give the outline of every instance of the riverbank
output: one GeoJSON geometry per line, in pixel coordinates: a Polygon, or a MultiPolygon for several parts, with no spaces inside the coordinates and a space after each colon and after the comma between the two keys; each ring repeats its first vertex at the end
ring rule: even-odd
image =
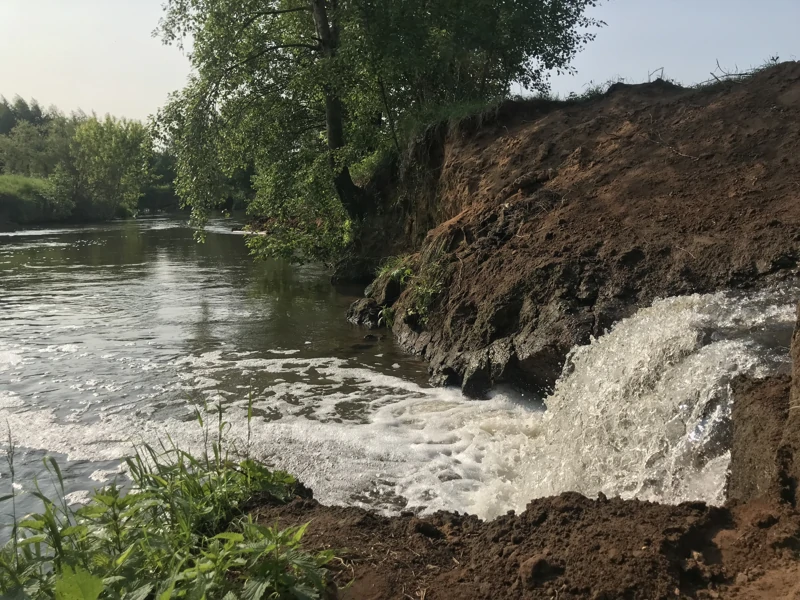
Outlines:
{"type": "Polygon", "coordinates": [[[732,461],[728,481],[728,503],[719,508],[700,503],[668,505],[600,496],[595,500],[573,493],[531,501],[524,512],[486,521],[468,515],[443,512],[421,518],[407,512],[398,517],[385,517],[357,508],[326,507],[309,498],[298,498],[286,505],[266,505],[254,510],[260,522],[286,527],[310,522],[304,541],[309,551],[336,549],[340,562],[330,568],[341,588],[339,599],[374,600],[395,598],[464,600],[543,599],[617,599],[696,598],[755,599],[798,598],[799,590],[800,513],[796,511],[800,458],[800,417],[789,409],[800,405],[800,326],[792,344],[793,373],[762,380],[738,379],[734,386],[732,461]]]}
{"type": "Polygon", "coordinates": [[[796,275],[800,238],[800,147],[800,64],[791,61],[759,72],[748,78],[689,90],[664,81],[638,85],[617,84],[593,99],[565,102],[538,100],[505,103],[494,111],[457,123],[430,127],[398,167],[375,179],[371,191],[384,199],[384,211],[363,229],[381,233],[363,240],[361,267],[373,267],[388,255],[397,256],[349,313],[351,321],[373,327],[388,325],[404,347],[428,360],[434,383],[460,385],[468,395],[481,396],[500,382],[541,390],[553,386],[567,353],[656,298],[747,287],[796,275]]]}

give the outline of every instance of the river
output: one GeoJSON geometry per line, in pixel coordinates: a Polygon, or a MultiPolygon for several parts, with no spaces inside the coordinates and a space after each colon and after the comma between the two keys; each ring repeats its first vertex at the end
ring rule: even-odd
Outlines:
{"type": "MultiPolygon", "coordinates": [[[[486,401],[465,400],[459,390],[428,387],[425,364],[401,351],[388,336],[376,340],[344,320],[344,312],[361,290],[332,287],[324,267],[253,261],[229,221],[211,222],[205,244],[197,244],[184,222],[166,217],[83,227],[0,233],[0,419],[18,446],[15,461],[19,511],[37,508],[29,493],[36,479],[47,492],[53,489],[41,459],[52,454],[63,468],[70,501],[80,501],[88,491],[124,474],[120,461],[135,444],[170,439],[188,450],[199,451],[204,437],[195,413],[225,407],[226,439],[243,451],[296,474],[323,502],[368,506],[384,511],[450,509],[492,517],[523,506],[533,497],[569,490],[671,502],[686,500],[723,501],[729,442],[730,382],[737,374],[765,375],[785,367],[798,289],[783,284],[751,295],[719,294],[660,300],[588,346],[575,350],[552,395],[538,399],[500,388],[486,401]],[[252,422],[246,419],[248,402],[255,408],[252,422]]],[[[0,462],[0,496],[10,493],[11,481],[8,466],[0,462]]]]}

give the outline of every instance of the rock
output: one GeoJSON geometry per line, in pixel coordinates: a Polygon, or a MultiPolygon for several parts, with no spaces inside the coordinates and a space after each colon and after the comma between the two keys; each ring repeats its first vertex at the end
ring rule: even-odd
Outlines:
{"type": "Polygon", "coordinates": [[[347,313],[347,320],[354,324],[374,329],[380,327],[378,325],[380,308],[373,298],[364,298],[352,304],[347,313]]]}
{"type": "Polygon", "coordinates": [[[371,295],[379,306],[392,306],[398,300],[404,289],[398,281],[389,277],[385,277],[375,281],[372,287],[371,295]]]}

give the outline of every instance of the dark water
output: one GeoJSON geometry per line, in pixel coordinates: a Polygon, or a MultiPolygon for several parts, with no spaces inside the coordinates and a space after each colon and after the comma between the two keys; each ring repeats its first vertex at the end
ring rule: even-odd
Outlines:
{"type": "MultiPolygon", "coordinates": [[[[92,424],[122,414],[154,423],[172,418],[190,422],[189,407],[210,402],[233,403],[281,383],[294,382],[299,392],[315,389],[321,395],[347,392],[347,377],[334,381],[312,368],[298,372],[301,359],[339,359],[341,368],[362,368],[425,386],[425,365],[400,351],[391,340],[365,341],[365,331],[348,324],[343,315],[360,290],[332,287],[326,269],[318,265],[297,266],[281,262],[254,262],[248,254],[243,236],[232,233],[233,223],[223,221],[211,223],[205,244],[194,243],[192,231],[177,219],[148,219],[88,227],[23,231],[0,235],[0,393],[14,400],[14,406],[5,408],[17,415],[48,413],[48,439],[35,439],[37,431],[11,431],[21,448],[16,457],[19,481],[30,483],[35,475],[45,477],[40,460],[49,449],[64,462],[74,448],[67,425],[82,425],[88,433],[92,424]],[[262,368],[242,366],[259,360],[279,363],[262,368]],[[53,439],[62,423],[64,439],[53,439]]],[[[109,467],[117,463],[101,460],[103,453],[74,452],[93,459],[67,462],[68,487],[78,489],[100,485],[86,477],[100,466],[109,467]]],[[[319,418],[358,418],[358,398],[348,403],[346,397],[335,412],[319,418]]],[[[291,386],[284,393],[286,403],[313,418],[313,404],[294,396],[291,386]]],[[[0,465],[0,496],[9,492],[8,469],[0,465]]],[[[287,411],[261,409],[264,419],[280,419],[287,411]]],[[[120,440],[132,434],[120,431],[120,440]]]]}

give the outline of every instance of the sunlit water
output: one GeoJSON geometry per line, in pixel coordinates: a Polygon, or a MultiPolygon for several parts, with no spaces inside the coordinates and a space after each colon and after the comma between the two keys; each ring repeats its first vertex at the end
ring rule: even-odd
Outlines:
{"type": "MultiPolygon", "coordinates": [[[[175,220],[150,220],[93,227],[0,234],[0,418],[20,447],[15,461],[19,485],[29,491],[36,477],[48,488],[42,458],[49,453],[63,466],[71,499],[117,476],[120,460],[138,442],[154,443],[168,435],[185,449],[201,449],[204,434],[193,416],[198,407],[224,405],[227,439],[243,449],[248,438],[247,405],[252,398],[255,417],[251,425],[249,453],[298,475],[322,502],[369,506],[385,511],[450,509],[492,517],[524,506],[532,498],[568,490],[672,502],[692,499],[721,503],[729,454],[730,382],[737,374],[768,375],[786,361],[798,289],[786,286],[744,296],[719,294],[662,300],[618,325],[611,333],[573,352],[554,393],[542,401],[501,389],[488,401],[465,400],[458,390],[429,388],[423,364],[401,352],[390,339],[365,340],[366,331],[347,325],[343,314],[359,290],[333,289],[323,267],[253,262],[229,223],[214,223],[204,246],[193,243],[191,231],[175,220]]],[[[8,493],[11,484],[7,466],[0,463],[0,496],[8,493]]],[[[36,508],[28,494],[17,497],[24,511],[36,508]]]]}

